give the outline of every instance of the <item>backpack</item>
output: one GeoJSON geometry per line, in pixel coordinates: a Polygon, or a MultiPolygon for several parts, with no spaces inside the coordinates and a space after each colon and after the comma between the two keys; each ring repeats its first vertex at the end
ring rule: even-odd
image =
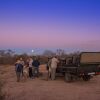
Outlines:
{"type": "Polygon", "coordinates": [[[20,64],[16,64],[16,69],[15,67],[16,72],[21,72],[22,70],[22,65],[20,64]]]}

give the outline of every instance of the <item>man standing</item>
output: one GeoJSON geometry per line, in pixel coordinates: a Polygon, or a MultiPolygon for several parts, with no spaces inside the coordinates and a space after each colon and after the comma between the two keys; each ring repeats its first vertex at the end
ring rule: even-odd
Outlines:
{"type": "Polygon", "coordinates": [[[48,58],[47,67],[46,65],[48,73],[47,74],[47,81],[50,77],[51,79],[51,58],[48,58]]]}
{"type": "Polygon", "coordinates": [[[15,64],[15,69],[17,78],[17,82],[19,82],[21,77],[22,69],[23,66],[22,65],[20,61],[21,60],[17,60],[17,62],[15,64]]]}
{"type": "Polygon", "coordinates": [[[23,75],[23,68],[25,64],[25,63],[23,59],[24,58],[20,58],[20,63],[22,66],[22,77],[23,75]]]}
{"type": "Polygon", "coordinates": [[[39,69],[40,63],[37,58],[38,57],[36,57],[32,64],[34,68],[34,74],[37,78],[39,75],[39,69]]]}
{"type": "Polygon", "coordinates": [[[56,72],[57,65],[59,62],[56,56],[52,58],[51,61],[51,79],[54,80],[55,80],[56,72]]]}

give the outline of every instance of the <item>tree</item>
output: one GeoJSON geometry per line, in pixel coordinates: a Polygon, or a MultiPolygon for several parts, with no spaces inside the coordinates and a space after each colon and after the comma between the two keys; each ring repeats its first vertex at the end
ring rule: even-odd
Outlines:
{"type": "Polygon", "coordinates": [[[1,57],[5,55],[5,50],[0,50],[0,55],[1,57]]]}
{"type": "Polygon", "coordinates": [[[14,60],[13,58],[14,56],[14,52],[12,50],[8,49],[9,50],[0,50],[0,64],[13,64],[14,60]]]}
{"type": "Polygon", "coordinates": [[[9,49],[7,50],[6,51],[5,56],[9,56],[9,57],[14,55],[15,52],[9,49]]]}
{"type": "Polygon", "coordinates": [[[62,49],[57,49],[56,54],[56,55],[61,56],[62,56],[66,55],[64,50],[62,49]]]}
{"type": "Polygon", "coordinates": [[[45,50],[43,53],[44,56],[54,56],[55,54],[53,51],[49,50],[45,50]]]}
{"type": "Polygon", "coordinates": [[[10,50],[10,49],[6,50],[0,50],[0,55],[1,57],[12,56],[14,55],[14,51],[10,50]]]}

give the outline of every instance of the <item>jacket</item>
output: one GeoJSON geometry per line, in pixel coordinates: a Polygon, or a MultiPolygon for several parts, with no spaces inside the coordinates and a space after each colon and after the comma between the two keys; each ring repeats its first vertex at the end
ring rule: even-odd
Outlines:
{"type": "Polygon", "coordinates": [[[32,64],[34,67],[39,67],[40,63],[38,60],[34,60],[32,64]]]}

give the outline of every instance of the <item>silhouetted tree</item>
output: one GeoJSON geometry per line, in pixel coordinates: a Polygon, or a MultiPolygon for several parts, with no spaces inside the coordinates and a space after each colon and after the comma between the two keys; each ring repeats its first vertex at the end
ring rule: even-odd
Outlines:
{"type": "Polygon", "coordinates": [[[5,54],[5,50],[0,50],[0,56],[4,56],[5,54]]]}
{"type": "Polygon", "coordinates": [[[56,55],[61,56],[62,56],[66,55],[65,50],[61,49],[57,49],[56,51],[56,55]]]}
{"type": "Polygon", "coordinates": [[[45,50],[43,53],[44,56],[54,56],[55,54],[53,51],[49,50],[45,50]]]}

